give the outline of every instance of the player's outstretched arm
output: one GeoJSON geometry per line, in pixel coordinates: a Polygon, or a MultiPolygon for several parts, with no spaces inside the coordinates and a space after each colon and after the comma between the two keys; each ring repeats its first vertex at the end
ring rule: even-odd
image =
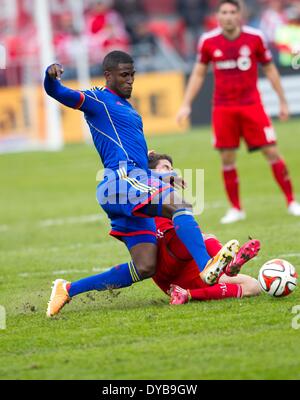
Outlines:
{"type": "Polygon", "coordinates": [[[194,67],[193,71],[188,82],[184,97],[184,99],[180,109],[179,110],[176,119],[178,124],[182,124],[191,114],[192,105],[193,101],[198,93],[201,89],[203,85],[208,68],[207,64],[201,63],[196,63],[194,67]]]}
{"type": "Polygon", "coordinates": [[[58,64],[52,64],[47,68],[45,76],[44,85],[45,90],[47,94],[58,101],[64,105],[75,109],[79,109],[82,105],[85,99],[84,93],[77,91],[73,90],[62,85],[60,81],[62,75],[64,71],[62,65],[58,64]]]}
{"type": "Polygon", "coordinates": [[[280,120],[284,121],[288,119],[289,117],[289,112],[288,105],[284,92],[281,82],[280,75],[277,68],[273,62],[272,62],[262,67],[265,75],[270,82],[274,90],[277,94],[279,99],[280,105],[280,110],[279,114],[280,120]]]}

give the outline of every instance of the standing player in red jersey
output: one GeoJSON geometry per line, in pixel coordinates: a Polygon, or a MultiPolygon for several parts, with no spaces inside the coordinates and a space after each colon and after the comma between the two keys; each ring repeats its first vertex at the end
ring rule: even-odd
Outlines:
{"type": "MultiPolygon", "coordinates": [[[[216,299],[233,298],[259,295],[261,291],[257,280],[247,275],[239,274],[240,270],[245,263],[257,255],[260,249],[260,241],[252,239],[241,247],[233,259],[222,272],[214,285],[208,285],[201,279],[197,265],[183,243],[177,237],[173,222],[165,218],[159,217],[155,217],[158,243],[158,252],[156,272],[152,279],[163,291],[171,296],[170,304],[183,304],[191,300],[200,300],[202,301],[216,299]]],[[[171,156],[164,154],[158,154],[153,151],[149,153],[149,168],[156,173],[161,174],[165,174],[169,173],[172,177],[173,169],[173,162],[171,156]]],[[[204,234],[204,241],[207,251],[211,257],[215,256],[223,246],[215,236],[208,234],[204,234]]]]}
{"type": "Polygon", "coordinates": [[[241,6],[237,0],[221,0],[219,4],[218,13],[219,28],[204,34],[200,39],[198,51],[198,58],[187,86],[183,103],[177,115],[177,120],[179,124],[190,115],[192,102],[202,87],[210,61],[214,67],[215,86],[213,104],[214,147],[220,151],[225,187],[231,206],[226,215],[221,219],[221,223],[230,223],[245,219],[246,215],[242,208],[239,193],[239,183],[236,165],[236,152],[240,143],[240,137],[243,137],[250,151],[261,150],[272,168],[273,174],[286,199],[289,214],[300,217],[300,204],[295,201],[292,185],[285,162],[278,150],[276,142],[276,137],[272,124],[263,107],[257,86],[258,72],[258,64],[261,63],[264,72],[278,96],[280,105],[280,118],[283,122],[289,118],[289,112],[278,71],[272,60],[272,56],[266,45],[262,33],[258,30],[242,25],[241,6]]]}

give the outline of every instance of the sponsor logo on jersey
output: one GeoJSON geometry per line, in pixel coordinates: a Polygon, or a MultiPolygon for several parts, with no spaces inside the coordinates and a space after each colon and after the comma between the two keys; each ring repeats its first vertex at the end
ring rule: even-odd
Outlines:
{"type": "Polygon", "coordinates": [[[246,71],[250,69],[252,64],[251,59],[248,57],[239,57],[237,61],[237,65],[240,70],[242,71],[246,71]]]}
{"type": "Polygon", "coordinates": [[[248,57],[240,57],[236,60],[229,60],[216,62],[216,68],[220,70],[230,70],[238,68],[238,69],[242,71],[246,71],[250,69],[252,65],[251,59],[248,57]]]}

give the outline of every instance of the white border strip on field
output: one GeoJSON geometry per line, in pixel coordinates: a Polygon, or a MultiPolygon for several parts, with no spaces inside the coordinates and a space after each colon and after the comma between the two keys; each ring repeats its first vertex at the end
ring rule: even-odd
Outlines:
{"type": "MultiPolygon", "coordinates": [[[[70,225],[81,224],[92,223],[97,222],[103,220],[104,216],[99,213],[100,214],[95,214],[79,216],[74,217],[74,216],[63,218],[57,218],[42,220],[38,221],[35,226],[39,228],[46,228],[54,226],[59,226],[70,225]]],[[[6,232],[14,228],[16,226],[12,225],[0,225],[0,233],[2,232],[6,232]]],[[[34,225],[30,225],[33,226],[34,228],[34,225]]]]}
{"type": "Polygon", "coordinates": [[[24,278],[39,277],[47,275],[50,276],[59,276],[71,274],[88,274],[99,273],[103,272],[107,270],[107,268],[93,267],[95,268],[89,269],[91,270],[85,269],[70,269],[53,271],[49,272],[45,271],[29,272],[23,272],[18,274],[19,277],[24,278]]]}
{"type": "Polygon", "coordinates": [[[57,226],[69,224],[83,224],[87,223],[96,222],[104,218],[101,214],[93,214],[91,215],[64,218],[52,219],[43,220],[38,223],[39,226],[45,228],[52,226],[57,226]]]}
{"type": "Polygon", "coordinates": [[[300,253],[287,253],[285,254],[281,254],[277,256],[277,258],[292,257],[300,257],[300,253]]]}

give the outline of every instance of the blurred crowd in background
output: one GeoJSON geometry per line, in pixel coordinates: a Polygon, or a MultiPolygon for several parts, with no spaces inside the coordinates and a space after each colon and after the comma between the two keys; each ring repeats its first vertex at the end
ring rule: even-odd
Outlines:
{"type": "MultiPolygon", "coordinates": [[[[82,0],[83,9],[81,22],[75,17],[70,0],[49,0],[53,34],[53,42],[56,59],[65,66],[67,77],[75,77],[74,62],[79,36],[84,39],[92,75],[99,75],[102,60],[106,53],[114,49],[118,49],[131,52],[137,61],[137,70],[144,72],[154,70],[161,70],[185,66],[185,70],[189,70],[194,62],[198,39],[201,33],[217,27],[215,11],[218,0],[82,0]]],[[[22,69],[25,62],[28,66],[38,61],[39,44],[34,16],[34,2],[30,0],[0,0],[0,44],[7,48],[8,67],[0,80],[1,85],[19,84],[22,79],[22,69]]],[[[282,66],[290,66],[292,54],[300,53],[300,0],[243,0],[244,23],[262,29],[271,48],[276,62],[282,66]]]]}

